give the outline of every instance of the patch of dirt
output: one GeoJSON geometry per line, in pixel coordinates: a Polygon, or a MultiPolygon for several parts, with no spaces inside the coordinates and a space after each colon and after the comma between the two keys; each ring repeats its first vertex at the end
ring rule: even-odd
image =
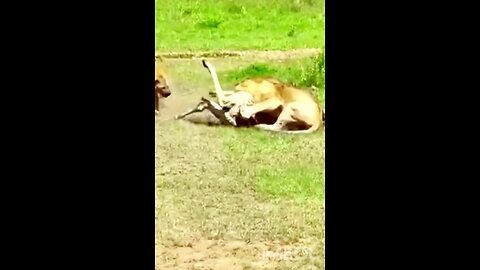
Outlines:
{"type": "Polygon", "coordinates": [[[313,56],[318,55],[322,50],[315,48],[306,48],[304,49],[281,50],[261,51],[257,51],[253,50],[249,51],[230,51],[208,52],[160,52],[156,53],[156,57],[182,59],[204,58],[233,57],[251,58],[270,59],[276,59],[280,60],[285,59],[299,58],[313,56]]]}
{"type": "MultiPolygon", "coordinates": [[[[210,98],[208,95],[204,94],[200,91],[194,92],[195,94],[185,94],[180,90],[166,99],[160,100],[160,114],[156,117],[156,121],[161,124],[163,122],[169,121],[173,121],[177,115],[185,112],[196,107],[199,102],[201,97],[205,97],[210,98]]],[[[221,121],[217,118],[207,110],[204,111],[192,114],[185,117],[184,120],[175,120],[177,121],[187,121],[198,124],[219,125],[221,121]]]]}
{"type": "Polygon", "coordinates": [[[251,269],[275,269],[278,265],[279,261],[292,262],[307,258],[312,255],[310,249],[303,246],[299,243],[295,245],[282,245],[277,242],[267,242],[247,243],[243,241],[235,240],[228,241],[222,240],[200,239],[193,239],[182,243],[173,243],[169,245],[157,245],[155,250],[156,258],[156,269],[216,269],[220,270],[251,269]]]}

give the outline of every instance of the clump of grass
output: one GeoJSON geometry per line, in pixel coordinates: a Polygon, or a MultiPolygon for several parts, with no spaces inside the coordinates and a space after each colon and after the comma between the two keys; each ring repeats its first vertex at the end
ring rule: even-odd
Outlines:
{"type": "Polygon", "coordinates": [[[236,3],[228,3],[227,5],[227,9],[229,13],[234,14],[240,14],[245,15],[247,13],[246,10],[245,6],[241,5],[239,5],[236,3]]]}
{"type": "Polygon", "coordinates": [[[196,25],[198,28],[207,29],[214,29],[218,28],[218,26],[223,22],[219,19],[215,18],[210,18],[201,21],[196,24],[196,25]]]}
{"type": "Polygon", "coordinates": [[[192,14],[192,9],[184,9],[186,10],[182,10],[181,13],[183,16],[190,16],[188,15],[192,14]]]}
{"type": "Polygon", "coordinates": [[[302,69],[301,77],[298,84],[302,86],[314,86],[315,88],[314,93],[317,98],[319,102],[325,105],[325,50],[323,49],[321,54],[311,59],[311,63],[306,69],[302,69]]]}
{"type": "Polygon", "coordinates": [[[323,49],[322,51],[324,52],[314,58],[311,64],[302,74],[302,76],[300,82],[301,85],[305,85],[314,86],[318,88],[324,88],[325,86],[325,54],[323,49]]]}
{"type": "Polygon", "coordinates": [[[292,37],[295,35],[295,29],[293,26],[292,28],[287,34],[287,36],[292,37]]]}

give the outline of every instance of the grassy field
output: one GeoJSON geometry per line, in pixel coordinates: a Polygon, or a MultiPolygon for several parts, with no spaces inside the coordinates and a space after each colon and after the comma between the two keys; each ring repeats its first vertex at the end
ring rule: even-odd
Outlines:
{"type": "Polygon", "coordinates": [[[323,135],[306,136],[298,139],[266,134],[258,131],[242,130],[238,131],[224,128],[196,126],[185,124],[164,123],[156,129],[157,150],[156,211],[156,227],[158,251],[157,268],[195,269],[203,264],[210,266],[216,265],[219,269],[264,269],[268,266],[280,269],[324,269],[324,232],[323,173],[323,135]],[[297,254],[296,260],[265,260],[262,256],[267,250],[281,254],[287,250],[294,251],[296,246],[311,251],[308,257],[297,254]],[[305,154],[305,146],[319,155],[299,158],[305,154]],[[302,178],[298,178],[298,169],[303,170],[302,178]],[[283,159],[274,158],[280,154],[285,154],[283,159]],[[202,248],[207,241],[209,248],[202,248]],[[193,255],[197,261],[189,260],[193,255]],[[163,141],[174,137],[178,139],[163,141]],[[179,151],[172,153],[171,148],[179,151]],[[224,262],[224,268],[219,267],[224,262]],[[242,268],[232,268],[236,265],[242,268]]]}
{"type": "Polygon", "coordinates": [[[325,46],[324,31],[325,27],[324,0],[209,0],[156,0],[155,19],[155,46],[158,51],[172,51],[199,50],[212,51],[224,49],[256,49],[260,50],[275,49],[308,48],[317,48],[325,46]]]}
{"type": "MultiPolygon", "coordinates": [[[[156,269],[325,269],[325,239],[324,212],[325,206],[325,135],[323,130],[311,134],[299,135],[274,134],[249,128],[236,128],[193,124],[186,121],[173,121],[173,116],[194,106],[213,89],[211,78],[199,59],[166,59],[173,94],[164,102],[164,107],[155,123],[156,269]]],[[[322,48],[324,44],[324,1],[278,0],[239,1],[221,0],[188,1],[156,0],[156,50],[163,51],[205,50],[209,51],[251,49],[267,50],[311,47],[322,48]]],[[[251,57],[213,58],[209,60],[217,69],[222,86],[226,89],[232,88],[235,83],[252,76],[272,76],[302,88],[318,87],[317,96],[321,104],[325,105],[324,55],[316,57],[280,59],[251,57]]]]}
{"type": "MultiPolygon", "coordinates": [[[[226,127],[197,125],[184,121],[171,120],[174,115],[192,107],[213,88],[210,75],[201,65],[200,60],[169,60],[168,65],[175,93],[166,100],[160,119],[156,119],[155,139],[156,205],[156,269],[211,269],[281,269],[324,269],[324,216],[325,178],[324,165],[325,133],[321,131],[301,136],[274,134],[252,129],[237,129],[226,127]],[[284,257],[292,253],[297,256],[293,259],[284,257]],[[308,256],[298,251],[308,249],[308,256]]],[[[234,85],[238,78],[249,75],[254,69],[259,75],[266,74],[251,67],[264,65],[266,71],[274,70],[281,80],[288,80],[290,72],[300,72],[294,67],[309,69],[303,64],[312,63],[310,59],[295,59],[284,61],[249,59],[218,58],[209,60],[216,68],[223,86],[227,89],[234,85]],[[281,68],[282,63],[290,69],[281,68]]]]}

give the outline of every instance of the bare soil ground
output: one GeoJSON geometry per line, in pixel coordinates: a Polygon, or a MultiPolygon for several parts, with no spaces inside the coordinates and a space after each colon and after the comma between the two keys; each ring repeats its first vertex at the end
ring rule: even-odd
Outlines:
{"type": "MultiPolygon", "coordinates": [[[[208,92],[213,89],[210,75],[201,65],[200,60],[180,60],[168,59],[168,64],[174,93],[164,101],[160,116],[155,118],[155,184],[156,210],[155,269],[324,269],[324,201],[299,202],[287,199],[269,199],[257,193],[255,179],[256,173],[252,158],[258,163],[268,164],[282,162],[262,156],[261,149],[257,151],[254,145],[247,146],[248,157],[232,156],[227,149],[244,140],[246,135],[254,132],[225,127],[198,125],[182,120],[176,121],[172,119],[175,115],[193,107],[202,96],[208,97],[208,92]]],[[[209,59],[219,71],[250,64],[253,60],[247,57],[213,58],[209,59]]],[[[319,144],[317,137],[299,138],[298,144],[319,144]]],[[[206,111],[202,117],[212,117],[206,111]]]]}
{"type": "Polygon", "coordinates": [[[261,51],[257,50],[243,51],[226,51],[228,50],[217,52],[197,52],[199,51],[191,52],[157,52],[155,56],[160,56],[166,58],[184,59],[197,58],[202,58],[209,57],[207,58],[224,57],[241,57],[245,59],[251,58],[262,59],[277,59],[275,60],[298,58],[311,56],[319,54],[322,50],[315,48],[306,48],[302,49],[296,49],[284,51],[280,50],[261,51]]]}

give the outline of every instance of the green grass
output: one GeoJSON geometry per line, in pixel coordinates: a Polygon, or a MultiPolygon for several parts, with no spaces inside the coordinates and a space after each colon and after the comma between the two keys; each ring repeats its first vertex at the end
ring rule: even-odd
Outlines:
{"type": "Polygon", "coordinates": [[[300,137],[295,135],[273,134],[251,129],[241,129],[237,130],[225,129],[223,133],[224,141],[224,150],[241,170],[240,174],[255,179],[255,190],[268,198],[288,198],[302,201],[317,200],[324,200],[324,153],[325,137],[323,132],[313,134],[300,137]]]}
{"type": "Polygon", "coordinates": [[[225,49],[257,49],[261,50],[276,49],[307,48],[316,48],[324,46],[325,39],[324,34],[325,25],[324,6],[324,0],[183,0],[156,0],[155,15],[155,46],[157,51],[171,51],[198,50],[213,51],[225,49]]]}
{"type": "Polygon", "coordinates": [[[258,190],[263,193],[271,195],[274,197],[301,198],[302,199],[324,199],[324,167],[319,167],[305,166],[301,164],[294,164],[289,167],[283,168],[278,168],[274,170],[267,168],[261,170],[258,176],[259,180],[258,185],[258,190]]]}
{"type": "Polygon", "coordinates": [[[260,76],[261,77],[275,77],[283,81],[291,84],[297,87],[304,88],[309,88],[314,85],[318,90],[315,93],[320,103],[325,107],[325,58],[324,53],[316,57],[306,58],[293,60],[288,63],[268,62],[257,62],[244,67],[238,68],[227,72],[221,73],[222,77],[230,84],[244,80],[248,78],[260,76]]]}

